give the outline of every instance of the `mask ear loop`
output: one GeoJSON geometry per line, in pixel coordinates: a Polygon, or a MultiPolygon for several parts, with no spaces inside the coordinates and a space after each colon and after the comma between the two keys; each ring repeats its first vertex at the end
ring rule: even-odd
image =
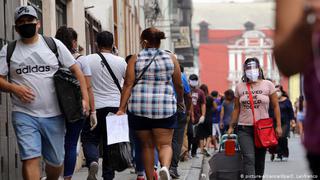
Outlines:
{"type": "Polygon", "coordinates": [[[319,83],[320,83],[320,49],[319,45],[320,41],[320,35],[317,33],[313,33],[312,38],[312,43],[313,55],[314,59],[313,57],[313,63],[315,64],[313,64],[316,76],[319,83]]]}

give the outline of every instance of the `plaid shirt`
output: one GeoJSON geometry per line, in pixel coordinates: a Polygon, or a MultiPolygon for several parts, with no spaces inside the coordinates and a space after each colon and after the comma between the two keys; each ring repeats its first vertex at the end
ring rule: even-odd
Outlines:
{"type": "MultiPolygon", "coordinates": [[[[141,79],[133,89],[129,102],[128,106],[128,110],[135,115],[149,118],[154,119],[159,119],[166,118],[170,117],[176,113],[177,109],[177,104],[172,84],[171,83],[174,70],[174,65],[171,58],[169,54],[162,50],[160,50],[154,61],[150,66],[141,79]]],[[[142,50],[138,55],[137,61],[135,65],[135,74],[137,78],[140,75],[144,67],[147,66],[154,56],[158,49],[151,48],[142,50]]]]}

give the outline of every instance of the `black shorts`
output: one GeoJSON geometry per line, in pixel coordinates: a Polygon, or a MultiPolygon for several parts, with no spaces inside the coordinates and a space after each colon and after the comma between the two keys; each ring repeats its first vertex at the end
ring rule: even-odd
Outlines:
{"type": "Polygon", "coordinates": [[[177,119],[177,115],[175,114],[172,116],[167,118],[159,119],[153,119],[145,117],[135,115],[129,112],[128,113],[128,119],[130,128],[131,128],[135,130],[149,130],[157,128],[172,129],[178,128],[177,127],[178,123],[177,119]]]}

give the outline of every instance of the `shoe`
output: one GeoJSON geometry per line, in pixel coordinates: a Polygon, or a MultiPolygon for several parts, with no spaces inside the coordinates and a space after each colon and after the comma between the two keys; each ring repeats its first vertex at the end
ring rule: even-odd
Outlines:
{"type": "Polygon", "coordinates": [[[159,174],[160,180],[170,180],[170,175],[167,167],[164,166],[160,169],[159,174]]]}
{"type": "Polygon", "coordinates": [[[207,152],[208,151],[204,149],[202,153],[204,156],[208,157],[212,156],[207,152]]]}
{"type": "Polygon", "coordinates": [[[145,180],[144,176],[137,176],[137,179],[135,180],[145,180]]]}
{"type": "Polygon", "coordinates": [[[274,161],[275,157],[274,153],[273,155],[272,153],[270,158],[272,162],[274,161]]]}
{"type": "Polygon", "coordinates": [[[177,169],[175,168],[176,169],[171,169],[169,170],[170,176],[174,179],[178,179],[180,176],[178,173],[177,169]]]}
{"type": "Polygon", "coordinates": [[[87,180],[97,180],[96,176],[98,172],[99,166],[99,164],[97,162],[93,162],[90,164],[89,171],[88,175],[87,180]]]}

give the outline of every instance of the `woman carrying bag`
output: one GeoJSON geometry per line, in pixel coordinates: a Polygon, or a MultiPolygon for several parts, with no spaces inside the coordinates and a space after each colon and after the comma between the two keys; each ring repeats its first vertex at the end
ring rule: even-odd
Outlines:
{"type": "Polygon", "coordinates": [[[280,137],[282,133],[280,116],[280,112],[276,90],[274,86],[270,81],[264,80],[263,73],[257,58],[248,58],[244,64],[244,75],[242,78],[242,82],[237,85],[235,91],[235,105],[230,124],[228,134],[232,134],[236,124],[237,126],[237,132],[239,139],[240,147],[244,163],[244,179],[262,179],[264,173],[266,148],[277,144],[277,139],[275,136],[280,137]],[[276,122],[276,130],[274,131],[272,124],[272,119],[269,118],[268,109],[271,102],[274,109],[276,122]],[[264,131],[258,131],[262,129],[264,131]]]}

